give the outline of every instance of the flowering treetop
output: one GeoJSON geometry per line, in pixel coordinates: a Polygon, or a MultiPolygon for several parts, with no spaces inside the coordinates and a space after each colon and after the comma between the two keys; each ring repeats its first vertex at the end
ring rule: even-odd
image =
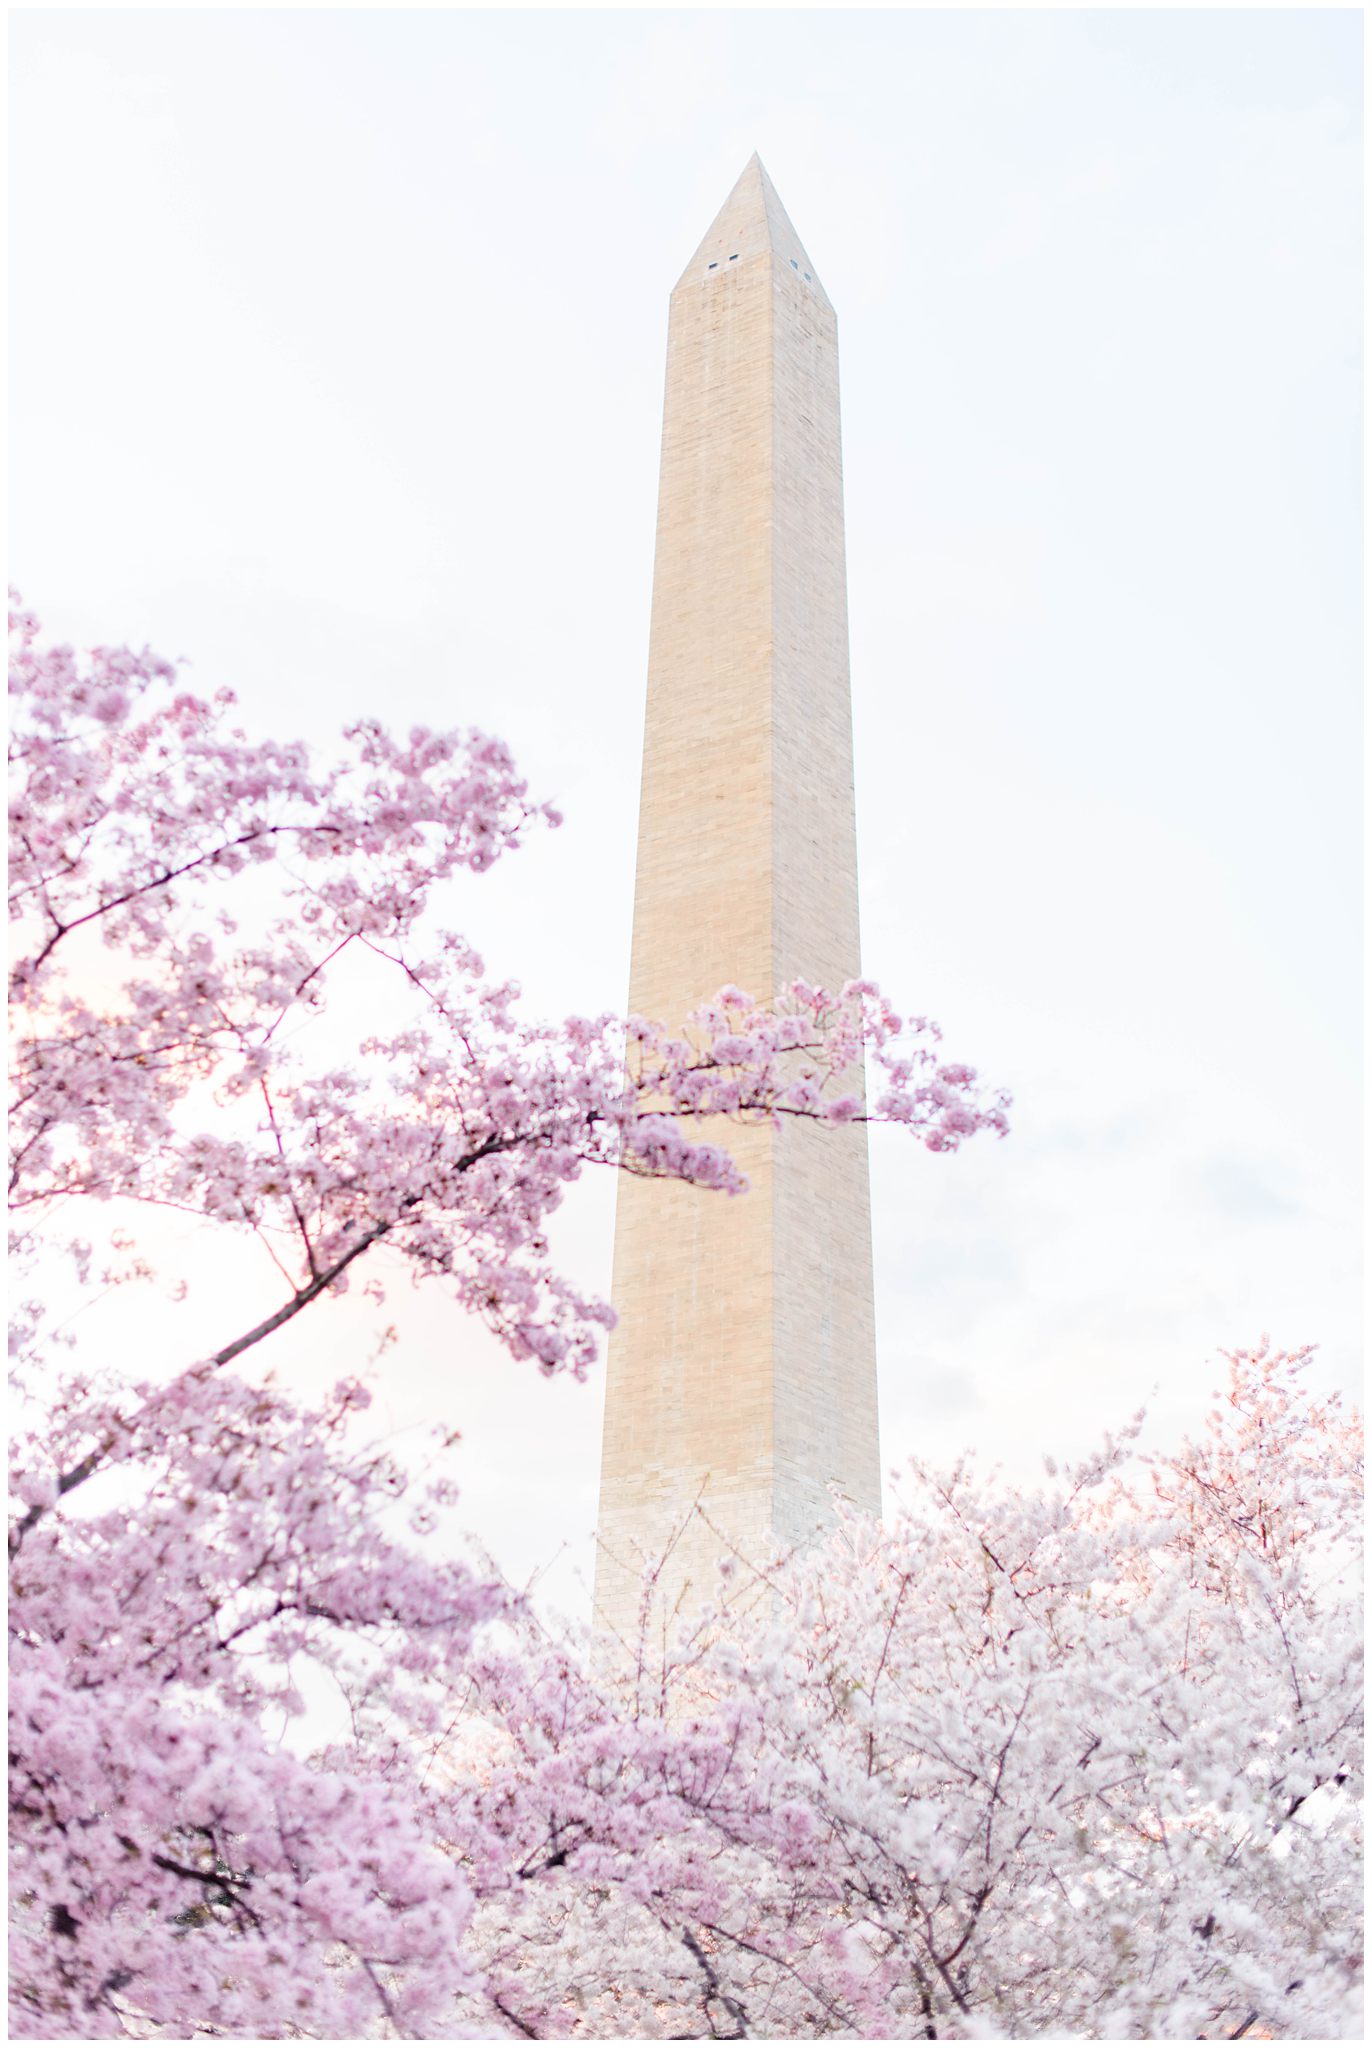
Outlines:
{"type": "Polygon", "coordinates": [[[382,1239],[422,1274],[440,1277],[515,1353],[551,1370],[585,1371],[610,1311],[571,1289],[546,1258],[546,1219],[586,1163],[607,1163],[734,1193],[744,1185],[721,1139],[722,1119],[874,1117],[903,1124],[943,1152],[984,1128],[1004,1132],[1006,1098],[980,1090],[971,1068],[942,1060],[936,1026],[917,1018],[908,1031],[869,982],[831,992],[797,983],[776,1003],[729,988],[674,1032],[656,1020],[623,1025],[609,1015],[544,1027],[520,1019],[513,984],[490,982],[469,943],[426,920],[436,889],[460,871],[480,873],[557,813],[531,800],[504,744],[481,734],[414,729],[402,743],[368,721],[350,728],[334,763],[316,767],[306,746],[247,740],[224,691],[208,702],[183,688],[173,665],[146,651],[42,647],[33,617],[12,616],[11,916],[17,927],[11,1200],[26,1224],[72,1194],[170,1205],[257,1233],[281,1268],[288,1292],[267,1322],[230,1335],[215,1356],[224,1363],[345,1282],[351,1267],[382,1239]],[[339,961],[362,951],[412,998],[408,1027],[364,1041],[348,1066],[311,1071],[293,1027],[323,1004],[339,961]],[[90,973],[91,938],[112,953],[123,983],[90,973]],[[853,1081],[867,1055],[882,1083],[869,1111],[853,1081]]]}

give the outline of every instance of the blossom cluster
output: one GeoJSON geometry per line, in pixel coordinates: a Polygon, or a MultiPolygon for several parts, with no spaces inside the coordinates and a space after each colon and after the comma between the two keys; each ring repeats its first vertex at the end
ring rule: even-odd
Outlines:
{"type": "Polygon", "coordinates": [[[278,1314],[228,1338],[215,1355],[224,1364],[346,1281],[353,1265],[382,1241],[487,1323],[516,1357],[584,1374],[613,1315],[559,1276],[547,1259],[547,1221],[586,1164],[610,1165],[733,1193],[745,1184],[728,1153],[729,1122],[802,1116],[823,1124],[868,1115],[907,1126],[936,1151],[1005,1125],[1006,1097],[981,1089],[971,1068],[940,1061],[937,1029],[919,1018],[906,1033],[872,984],[855,981],[833,993],[800,984],[763,1003],[730,988],[672,1033],[659,1022],[572,1018],[552,1027],[521,1018],[512,984],[492,982],[464,937],[432,926],[431,899],[458,871],[481,872],[557,813],[532,801],[503,744],[482,734],[413,730],[403,744],[370,723],[352,728],[339,761],[317,768],[305,745],[250,741],[232,724],[232,698],[197,699],[155,654],[44,647],[30,613],[12,613],[11,917],[17,941],[12,983],[11,1204],[35,1233],[69,1197],[157,1203],[257,1234],[291,1284],[278,1314]],[[361,957],[392,979],[413,1007],[405,1028],[369,1037],[350,1063],[311,1067],[293,1027],[323,1006],[345,960],[361,957]],[[870,1112],[863,1108],[864,1055],[883,1083],[870,1112]]]}
{"type": "Polygon", "coordinates": [[[665,1647],[646,1630],[609,1660],[543,1623],[487,1572],[436,1557],[425,1533],[452,1493],[444,1470],[418,1478],[357,1440],[366,1392],[346,1382],[318,1413],[210,1367],[153,1390],[132,1423],[121,1395],[74,1384],[44,1401],[16,1442],[11,1491],[41,1505],[98,1441],[115,1495],[19,1523],[13,1565],[11,2030],[19,2037],[478,2038],[1358,2038],[1362,1754],[1358,1586],[1361,1429],[1309,1389],[1309,1355],[1262,1348],[1231,1358],[1228,1388],[1203,1437],[1167,1456],[1137,1457],[1137,1426],[1037,1489],[922,1471],[886,1525],[844,1514],[827,1544],[785,1558],[722,1557],[718,1599],[665,1647]]]}
{"type": "MultiPolygon", "coordinates": [[[[1204,1435],[1168,1456],[1136,1457],[1138,1423],[1040,1488],[1006,1489],[963,1467],[945,1474],[914,1468],[914,1487],[885,1525],[847,1514],[829,1543],[777,1560],[725,1556],[717,1601],[664,1652],[655,1630],[622,1647],[619,1682],[590,1676],[557,1644],[473,1660],[483,1713],[506,1737],[483,1785],[461,1796],[504,1850],[504,1883],[485,1877],[470,1942],[499,1980],[509,2033],[600,2038],[1360,2038],[1361,1426],[1308,1387],[1310,1355],[1264,1345],[1230,1357],[1227,1390],[1204,1435]]],[[[478,2033],[493,2019],[491,1979],[461,2010],[478,2033]]]]}

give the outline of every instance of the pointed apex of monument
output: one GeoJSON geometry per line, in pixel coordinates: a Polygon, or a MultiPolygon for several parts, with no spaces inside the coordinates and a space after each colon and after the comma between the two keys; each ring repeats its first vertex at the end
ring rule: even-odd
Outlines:
{"type": "Polygon", "coordinates": [[[796,271],[823,296],[822,286],[758,154],[754,151],[678,283],[682,285],[698,281],[735,261],[770,251],[796,271]]]}

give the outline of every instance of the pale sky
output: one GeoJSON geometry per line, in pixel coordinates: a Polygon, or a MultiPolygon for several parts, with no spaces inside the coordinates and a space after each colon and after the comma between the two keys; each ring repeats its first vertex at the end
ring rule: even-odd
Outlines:
{"type": "MultiPolygon", "coordinates": [[[[892,1132],[875,1137],[873,1172],[884,1461],[977,1448],[1028,1477],[1040,1450],[1079,1451],[1151,1395],[1159,1436],[1201,1418],[1218,1345],[1317,1339],[1326,1382],[1356,1384],[1359,1076],[1359,246],[1361,21],[1355,13],[504,12],[20,12],[14,19],[12,579],[56,632],[191,655],[198,685],[232,684],[257,729],[319,742],[357,713],[501,731],[568,824],[444,904],[541,1015],[618,1006],[625,997],[668,291],[750,153],[758,149],[839,313],[865,969],[1017,1098],[1012,1138],[937,1160],[892,1132]]],[[[544,1385],[431,1292],[397,1304],[401,1342],[379,1366],[382,1414],[398,1429],[439,1420],[464,1430],[462,1519],[519,1579],[553,1559],[548,1595],[575,1610],[591,1553],[603,1383],[544,1385]]],[[[191,1305],[105,1303],[77,1327],[118,1355],[197,1356],[245,1284],[237,1247],[198,1249],[183,1230],[169,1249],[198,1277],[191,1305]]],[[[303,1385],[365,1363],[376,1318],[353,1296],[279,1340],[271,1363],[303,1385]]],[[[579,1188],[561,1224],[568,1266],[608,1292],[612,1184],[579,1188]]]]}

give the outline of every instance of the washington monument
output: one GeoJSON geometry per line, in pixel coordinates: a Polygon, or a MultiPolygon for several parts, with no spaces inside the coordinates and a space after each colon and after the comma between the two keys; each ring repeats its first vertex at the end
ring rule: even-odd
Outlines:
{"type": "MultiPolygon", "coordinates": [[[[673,1027],[728,982],[765,1001],[797,976],[835,990],[860,971],[836,328],[832,305],[757,156],[752,157],[671,295],[629,1009],[673,1027]]],[[[678,1184],[620,1177],[612,1294],[621,1319],[609,1346],[595,1599],[598,1625],[634,1640],[643,1567],[674,1543],[654,1596],[662,1614],[685,1613],[717,1593],[716,1558],[732,1547],[746,1559],[805,1536],[830,1513],[830,1486],[875,1512],[880,1494],[867,1147],[862,1123],[826,1130],[789,1118],[782,1129],[730,1127],[723,1135],[751,1185],[733,1198],[678,1184]]]]}

